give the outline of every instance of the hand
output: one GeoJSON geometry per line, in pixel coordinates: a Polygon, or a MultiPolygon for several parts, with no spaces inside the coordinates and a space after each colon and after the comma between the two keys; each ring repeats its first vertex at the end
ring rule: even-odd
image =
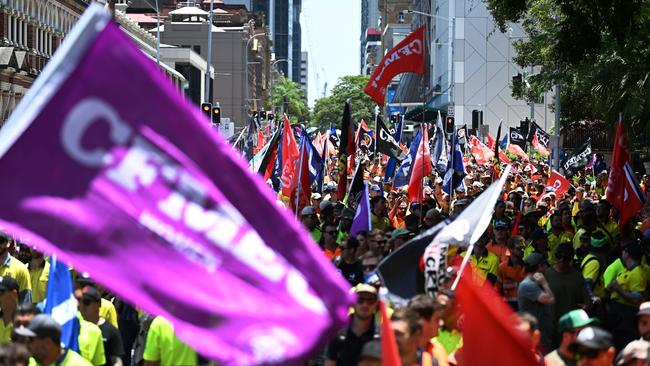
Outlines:
{"type": "Polygon", "coordinates": [[[596,305],[600,303],[602,302],[600,301],[602,301],[600,297],[596,296],[592,296],[591,299],[591,301],[592,305],[596,305]]]}
{"type": "Polygon", "coordinates": [[[541,273],[534,273],[532,278],[534,282],[535,282],[538,284],[543,286],[547,282],[543,274],[541,273]]]}
{"type": "Polygon", "coordinates": [[[610,283],[607,287],[608,290],[611,291],[615,291],[621,288],[620,287],[620,286],[615,279],[610,282],[610,283]]]}

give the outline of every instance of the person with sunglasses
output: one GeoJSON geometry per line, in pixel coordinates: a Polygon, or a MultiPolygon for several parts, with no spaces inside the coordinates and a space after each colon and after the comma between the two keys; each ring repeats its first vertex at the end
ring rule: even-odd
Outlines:
{"type": "Polygon", "coordinates": [[[378,297],[376,288],[367,284],[359,284],[350,290],[357,295],[357,300],[354,306],[354,311],[350,319],[350,325],[339,332],[338,336],[331,341],[327,346],[324,366],[354,366],[358,363],[363,347],[366,343],[375,339],[379,339],[379,328],[375,323],[375,317],[378,307],[378,297]]]}
{"type": "Polygon", "coordinates": [[[613,344],[612,335],[608,332],[598,327],[590,326],[581,330],[578,334],[575,342],[569,347],[576,356],[578,366],[609,366],[613,365],[613,361],[616,354],[613,344]]]}
{"type": "Polygon", "coordinates": [[[79,310],[84,320],[97,325],[101,330],[104,347],[105,357],[107,365],[116,366],[120,366],[123,364],[122,359],[125,353],[123,347],[122,339],[118,330],[99,315],[99,311],[101,303],[101,295],[99,291],[93,287],[87,286],[82,289],[82,294],[78,300],[79,310]]]}

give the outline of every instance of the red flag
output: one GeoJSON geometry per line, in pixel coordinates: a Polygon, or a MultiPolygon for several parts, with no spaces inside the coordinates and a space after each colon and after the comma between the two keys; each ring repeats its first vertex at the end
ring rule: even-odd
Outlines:
{"type": "Polygon", "coordinates": [[[496,149],[495,148],[495,141],[493,137],[488,133],[487,135],[488,141],[488,147],[492,150],[496,149]]]}
{"type": "Polygon", "coordinates": [[[364,92],[368,95],[379,105],[384,105],[387,86],[396,75],[407,72],[412,72],[420,75],[424,73],[425,67],[424,47],[425,43],[424,36],[424,27],[420,27],[412,33],[390,50],[386,54],[378,65],[364,89],[364,92]]]}
{"type": "Polygon", "coordinates": [[[470,143],[471,147],[470,151],[479,165],[483,165],[487,164],[491,161],[494,156],[494,151],[481,142],[479,139],[472,135],[470,138],[470,143]]]}
{"type": "Polygon", "coordinates": [[[567,192],[571,185],[569,181],[563,176],[553,169],[552,173],[547,181],[546,185],[554,188],[556,196],[559,200],[567,192]]]}
{"type": "Polygon", "coordinates": [[[264,135],[262,130],[260,129],[257,134],[257,147],[255,147],[253,151],[256,154],[263,148],[265,144],[265,140],[264,135]]]}
{"type": "Polygon", "coordinates": [[[310,187],[308,149],[308,141],[303,141],[301,145],[298,164],[295,164],[295,170],[292,175],[293,181],[291,185],[292,191],[290,197],[290,204],[289,208],[296,211],[298,215],[305,206],[309,205],[311,196],[310,187]],[[296,198],[298,199],[298,203],[296,205],[296,198]]]}
{"type": "Polygon", "coordinates": [[[282,145],[282,172],[281,183],[282,181],[281,194],[290,198],[292,191],[296,188],[291,185],[295,182],[293,177],[296,165],[296,160],[299,159],[300,154],[290,122],[285,113],[284,118],[283,140],[282,145]]]}
{"type": "Polygon", "coordinates": [[[458,304],[464,313],[463,330],[462,365],[499,366],[503,365],[534,366],[538,364],[531,350],[531,345],[515,327],[512,311],[491,287],[485,286],[480,287],[474,283],[471,275],[462,276],[457,289],[458,304]],[[498,351],[495,351],[495,345],[498,345],[498,351]]]}
{"type": "Polygon", "coordinates": [[[643,193],[630,166],[630,157],[627,137],[622,119],[619,123],[616,136],[614,149],[606,196],[607,201],[619,210],[619,227],[623,227],[627,221],[635,215],[643,206],[645,202],[645,198],[643,193]]]}
{"type": "Polygon", "coordinates": [[[513,236],[515,236],[519,234],[519,226],[522,216],[522,212],[520,211],[518,211],[516,218],[511,234],[513,236]]]}
{"type": "Polygon", "coordinates": [[[392,329],[390,318],[388,316],[384,302],[380,300],[379,305],[382,319],[381,328],[381,347],[382,365],[387,366],[401,366],[401,362],[394,333],[392,329]]]}
{"type": "Polygon", "coordinates": [[[542,156],[547,157],[551,154],[550,153],[538,140],[537,135],[536,133],[533,138],[532,143],[533,146],[542,156]]]}
{"type": "Polygon", "coordinates": [[[408,190],[409,198],[410,202],[420,202],[422,197],[422,180],[427,176],[431,174],[433,170],[428,139],[428,132],[426,127],[423,127],[423,134],[413,167],[411,169],[411,175],[408,190]]]}
{"type": "Polygon", "coordinates": [[[529,156],[523,151],[519,145],[514,144],[510,144],[508,147],[508,151],[517,156],[523,160],[529,160],[529,156]]]}

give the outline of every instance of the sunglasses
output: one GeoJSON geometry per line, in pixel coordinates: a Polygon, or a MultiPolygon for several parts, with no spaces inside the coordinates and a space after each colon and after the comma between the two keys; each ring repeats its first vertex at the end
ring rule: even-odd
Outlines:
{"type": "Polygon", "coordinates": [[[374,270],[377,266],[377,264],[365,264],[367,265],[362,265],[363,269],[366,270],[374,270]]]}
{"type": "Polygon", "coordinates": [[[332,235],[337,234],[337,231],[335,230],[327,230],[329,231],[325,231],[324,233],[332,235]]]}
{"type": "Polygon", "coordinates": [[[356,302],[360,304],[367,303],[371,305],[377,302],[377,298],[373,296],[365,297],[367,296],[360,296],[356,302]]]}

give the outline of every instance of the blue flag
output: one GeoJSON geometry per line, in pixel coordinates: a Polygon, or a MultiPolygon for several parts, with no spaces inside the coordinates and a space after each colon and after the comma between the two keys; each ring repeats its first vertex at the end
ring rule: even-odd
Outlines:
{"type": "Polygon", "coordinates": [[[317,182],[317,192],[322,194],[323,190],[324,178],[327,173],[327,161],[328,153],[329,137],[331,126],[325,133],[325,138],[323,141],[323,147],[321,157],[321,161],[322,163],[319,170],[316,178],[317,182]]]}
{"type": "Polygon", "coordinates": [[[77,316],[77,301],[74,294],[71,275],[68,266],[52,257],[47,288],[47,294],[45,302],[44,313],[49,314],[62,326],[61,342],[68,348],[78,352],[79,350],[78,340],[80,325],[77,316]]]}
{"type": "Polygon", "coordinates": [[[462,157],[462,152],[459,145],[455,126],[454,126],[451,149],[443,183],[443,190],[451,196],[452,190],[460,186],[464,186],[464,178],[466,174],[462,157]]]}
{"type": "Polygon", "coordinates": [[[302,144],[306,144],[307,149],[307,153],[309,173],[310,184],[313,184],[319,174],[322,170],[323,162],[316,149],[313,145],[310,138],[305,129],[303,129],[301,133],[300,144],[302,148],[302,144]]]}
{"type": "MultiPolygon", "coordinates": [[[[395,174],[395,170],[398,162],[396,158],[390,157],[387,163],[384,181],[389,182],[393,178],[395,174]]],[[[400,142],[402,134],[403,128],[403,116],[400,116],[396,124],[396,128],[394,136],[395,141],[400,142]]]]}
{"type": "Polygon", "coordinates": [[[402,162],[396,174],[394,183],[394,187],[401,187],[409,184],[410,177],[411,171],[411,167],[416,157],[417,152],[422,136],[422,129],[420,129],[414,137],[410,147],[409,153],[406,157],[402,162]]]}
{"type": "Polygon", "coordinates": [[[360,232],[364,231],[371,232],[371,220],[369,198],[368,186],[367,182],[364,182],[363,190],[358,202],[356,210],[355,216],[352,223],[349,235],[352,237],[356,236],[360,232]]]}

